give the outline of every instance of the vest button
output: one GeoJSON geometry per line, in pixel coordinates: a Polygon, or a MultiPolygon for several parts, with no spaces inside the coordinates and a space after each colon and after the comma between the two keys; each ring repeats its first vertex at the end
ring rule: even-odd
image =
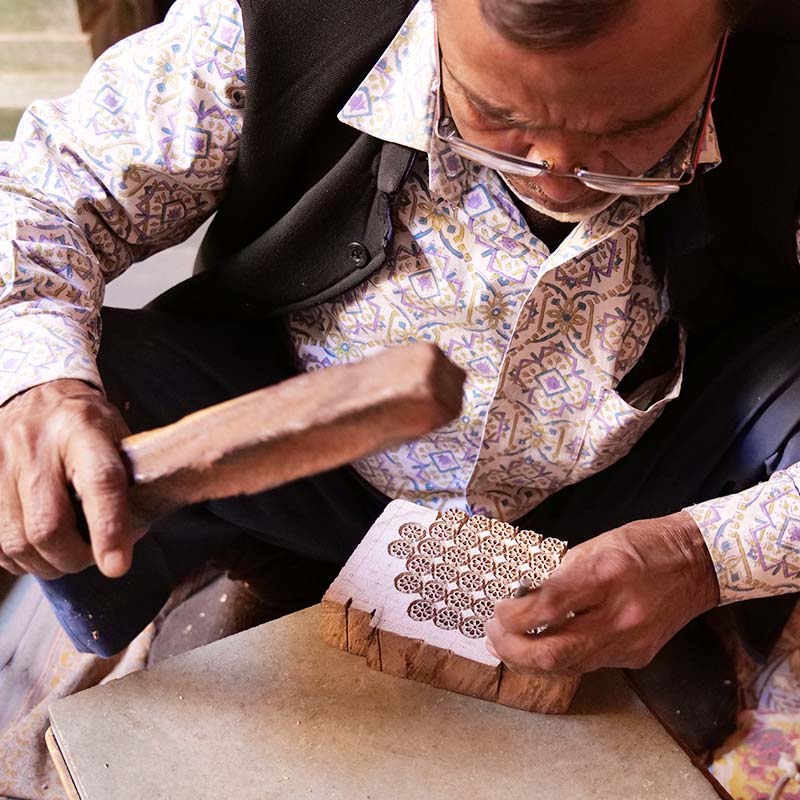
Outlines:
{"type": "Polygon", "coordinates": [[[358,268],[365,266],[369,260],[369,254],[366,247],[362,244],[358,242],[352,242],[347,247],[348,258],[358,268]]]}

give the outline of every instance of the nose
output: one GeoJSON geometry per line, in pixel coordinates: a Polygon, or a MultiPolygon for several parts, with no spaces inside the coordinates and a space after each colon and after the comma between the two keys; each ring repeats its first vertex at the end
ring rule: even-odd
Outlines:
{"type": "MultiPolygon", "coordinates": [[[[530,161],[546,162],[554,172],[570,175],[578,168],[601,171],[595,166],[587,158],[586,148],[564,138],[555,138],[548,140],[538,140],[530,146],[527,156],[530,161]]],[[[590,191],[579,180],[568,177],[559,177],[546,173],[532,180],[551,200],[560,203],[568,203],[576,200],[590,191]]]]}

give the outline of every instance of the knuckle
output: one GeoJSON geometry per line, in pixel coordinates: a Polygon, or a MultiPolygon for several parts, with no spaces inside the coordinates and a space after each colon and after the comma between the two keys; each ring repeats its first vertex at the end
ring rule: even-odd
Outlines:
{"type": "Polygon", "coordinates": [[[96,493],[105,494],[116,494],[127,485],[127,475],[124,467],[119,459],[105,458],[96,463],[93,468],[89,481],[90,485],[96,493]]]}
{"type": "Polygon", "coordinates": [[[32,432],[24,423],[18,423],[11,426],[5,435],[6,443],[3,449],[9,461],[14,460],[20,460],[20,457],[24,457],[31,449],[31,442],[32,432]]]}
{"type": "Polygon", "coordinates": [[[488,621],[486,626],[487,630],[504,629],[508,629],[510,623],[519,615],[510,600],[501,600],[495,607],[492,619],[488,621]]]}
{"type": "Polygon", "coordinates": [[[23,573],[20,567],[3,553],[2,547],[0,547],[0,570],[4,570],[9,573],[16,576],[23,574],[23,573]]]}
{"type": "Polygon", "coordinates": [[[34,547],[46,549],[56,541],[60,532],[60,528],[58,521],[46,515],[37,515],[26,525],[26,534],[29,541],[34,547]]]}
{"type": "Polygon", "coordinates": [[[631,556],[624,549],[616,547],[608,547],[586,566],[593,581],[600,584],[617,583],[620,577],[630,573],[630,566],[631,556]]]}
{"type": "Polygon", "coordinates": [[[22,538],[15,537],[3,541],[2,546],[2,550],[7,557],[14,561],[26,560],[32,553],[32,546],[28,541],[22,538]]]}
{"type": "Polygon", "coordinates": [[[57,412],[52,415],[51,420],[52,429],[60,437],[72,438],[96,430],[103,417],[98,412],[96,404],[88,402],[84,399],[74,398],[67,398],[59,407],[57,412]]]}
{"type": "Polygon", "coordinates": [[[549,622],[555,620],[564,613],[564,609],[565,603],[561,601],[560,595],[557,595],[555,592],[549,595],[536,605],[534,614],[527,621],[531,623],[527,627],[534,627],[539,625],[543,622],[549,622]]]}
{"type": "Polygon", "coordinates": [[[89,526],[93,537],[101,537],[105,540],[122,541],[126,538],[126,529],[124,521],[121,517],[105,513],[89,521],[89,526]]]}
{"type": "Polygon", "coordinates": [[[558,670],[561,662],[560,654],[556,652],[554,648],[543,648],[534,654],[530,662],[530,667],[536,671],[547,672],[554,672],[558,670]]]}
{"type": "Polygon", "coordinates": [[[635,633],[645,626],[648,621],[648,615],[644,607],[638,603],[633,602],[628,604],[618,621],[618,629],[624,633],[635,633]]]}
{"type": "Polygon", "coordinates": [[[105,513],[94,520],[94,527],[106,534],[113,534],[122,533],[123,527],[120,518],[111,514],[105,513]]]}

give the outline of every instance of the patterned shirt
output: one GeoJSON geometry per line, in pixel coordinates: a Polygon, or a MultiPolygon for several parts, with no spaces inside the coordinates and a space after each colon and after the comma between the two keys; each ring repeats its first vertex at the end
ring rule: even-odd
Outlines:
{"type": "MultiPolygon", "coordinates": [[[[410,498],[434,506],[466,504],[471,510],[505,519],[517,519],[558,489],[597,472],[625,455],[680,387],[680,369],[665,377],[659,399],[639,410],[624,402],[614,387],[636,362],[664,315],[660,283],[640,245],[642,215],[666,198],[624,198],[580,226],[552,253],[529,229],[498,173],[461,158],[432,135],[438,68],[431,0],[421,1],[378,63],[341,112],[340,120],[380,139],[406,145],[423,153],[401,193],[394,221],[393,255],[381,270],[346,295],[293,316],[291,334],[305,369],[356,360],[391,344],[422,339],[434,342],[468,373],[462,418],[414,443],[357,462],[361,475],[389,496],[410,498]]],[[[702,162],[719,161],[713,130],[702,162]]]]}
{"type": "MultiPolygon", "coordinates": [[[[621,398],[615,387],[636,363],[666,313],[662,289],[642,245],[641,217],[666,198],[623,198],[582,224],[552,253],[530,230],[498,174],[459,157],[432,136],[436,65],[430,0],[421,0],[389,48],[341,112],[341,121],[380,138],[413,147],[421,153],[396,205],[393,252],[380,272],[344,296],[291,316],[290,331],[302,366],[308,370],[355,360],[393,344],[422,339],[435,342],[468,373],[463,412],[456,422],[413,443],[356,463],[357,470],[382,492],[438,507],[453,505],[514,520],[560,488],[595,473],[624,456],[680,389],[682,361],[639,401],[621,398]]],[[[0,145],[0,402],[34,385],[60,378],[77,378],[102,386],[95,362],[104,285],[138,260],[186,239],[218,206],[237,154],[246,99],[243,26],[236,0],[178,0],[165,23],[119,43],[98,60],[77,92],[61,101],[34,103],[25,114],[14,142],[0,145]]],[[[743,494],[692,508],[718,569],[723,600],[800,589],[800,581],[784,556],[776,528],[799,501],[791,470],[743,494]],[[744,548],[747,536],[760,536],[764,551],[744,548]],[[772,515],[763,521],[757,512],[767,504],[772,515]],[[786,573],[775,578],[778,561],[786,573]]],[[[720,161],[712,126],[701,161],[709,168],[720,161]]],[[[681,142],[667,171],[680,161],[681,142]]]]}

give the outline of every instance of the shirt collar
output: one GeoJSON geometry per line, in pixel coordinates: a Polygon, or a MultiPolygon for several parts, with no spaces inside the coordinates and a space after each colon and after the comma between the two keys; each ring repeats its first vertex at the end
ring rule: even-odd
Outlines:
{"type": "Polygon", "coordinates": [[[338,115],[339,121],[382,140],[429,153],[431,144],[438,72],[435,35],[434,16],[431,0],[420,0],[380,59],[338,115]]]}
{"type": "MultiPolygon", "coordinates": [[[[420,0],[380,59],[338,115],[340,121],[360,131],[385,141],[409,147],[428,154],[429,186],[432,193],[449,202],[458,202],[464,193],[485,168],[462,158],[436,137],[433,130],[437,102],[438,66],[434,11],[431,0],[420,0]]],[[[714,125],[710,116],[698,166],[701,171],[713,168],[722,162],[714,125]]],[[[665,174],[674,171],[681,162],[681,158],[688,143],[685,138],[673,149],[672,158],[664,165],[665,174]]],[[[645,202],[641,213],[658,203],[645,202]]]]}

